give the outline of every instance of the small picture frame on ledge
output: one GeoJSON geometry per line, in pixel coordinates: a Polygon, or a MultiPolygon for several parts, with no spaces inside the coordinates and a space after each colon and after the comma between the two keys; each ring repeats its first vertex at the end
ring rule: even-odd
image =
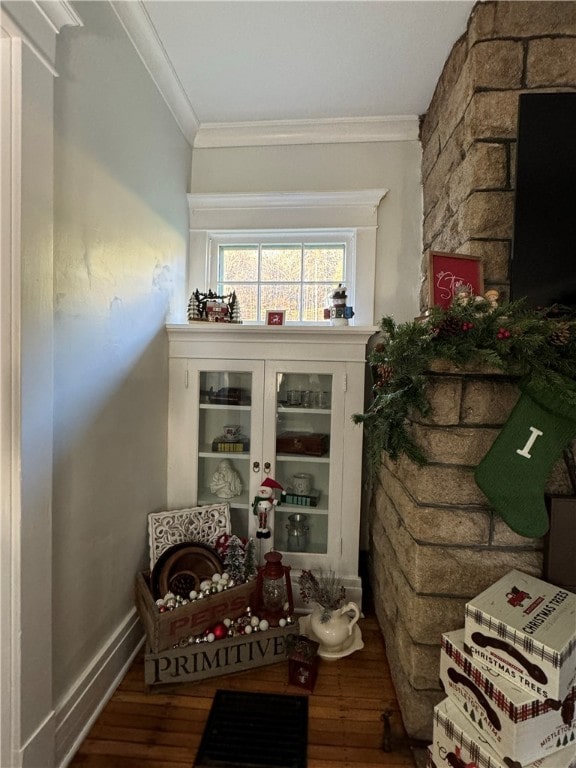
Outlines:
{"type": "Polygon", "coordinates": [[[269,326],[276,326],[276,327],[284,325],[285,319],[285,310],[267,310],[266,313],[266,325],[269,326]]]}
{"type": "Polygon", "coordinates": [[[482,296],[484,292],[483,265],[480,257],[460,254],[432,251],[429,255],[429,269],[428,273],[429,287],[429,305],[447,308],[451,305],[455,297],[460,294],[471,296],[482,296]]]}

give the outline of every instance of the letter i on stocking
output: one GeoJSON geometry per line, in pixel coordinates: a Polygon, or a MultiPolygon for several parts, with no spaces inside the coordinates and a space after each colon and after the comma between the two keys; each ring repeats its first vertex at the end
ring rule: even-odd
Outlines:
{"type": "Polygon", "coordinates": [[[530,452],[529,452],[538,437],[543,435],[542,431],[532,426],[529,428],[532,433],[525,445],[522,449],[517,449],[516,453],[529,459],[532,458],[530,452]]]}

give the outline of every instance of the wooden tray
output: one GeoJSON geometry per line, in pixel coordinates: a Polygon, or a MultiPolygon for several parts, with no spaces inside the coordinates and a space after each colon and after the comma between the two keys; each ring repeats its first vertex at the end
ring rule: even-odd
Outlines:
{"type": "Polygon", "coordinates": [[[187,598],[191,590],[199,590],[200,583],[206,579],[211,579],[214,573],[223,573],[223,563],[216,551],[207,545],[199,543],[181,543],[168,548],[158,559],[152,571],[151,580],[151,588],[155,599],[161,598],[169,591],[187,598]]]}

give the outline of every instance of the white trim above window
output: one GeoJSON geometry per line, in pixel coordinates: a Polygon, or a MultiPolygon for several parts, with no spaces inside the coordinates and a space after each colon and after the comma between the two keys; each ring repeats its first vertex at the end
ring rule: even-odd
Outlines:
{"type": "Polygon", "coordinates": [[[306,120],[266,121],[227,123],[205,123],[200,125],[194,141],[194,148],[200,148],[289,145],[310,144],[327,144],[360,142],[417,141],[419,134],[419,118],[413,114],[400,116],[341,118],[306,120]]]}
{"type": "Polygon", "coordinates": [[[196,289],[204,290],[215,287],[210,284],[210,242],[215,232],[221,236],[224,232],[255,231],[274,233],[279,236],[295,230],[303,231],[346,230],[354,233],[355,249],[355,271],[353,288],[348,293],[348,303],[354,308],[355,316],[352,323],[356,325],[373,325],[377,217],[379,205],[388,189],[373,189],[352,191],[225,194],[188,194],[190,218],[190,246],[188,296],[196,289]]]}

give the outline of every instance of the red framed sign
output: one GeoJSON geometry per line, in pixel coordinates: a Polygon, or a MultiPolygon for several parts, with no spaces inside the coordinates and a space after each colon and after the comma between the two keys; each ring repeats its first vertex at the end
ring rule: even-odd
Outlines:
{"type": "Polygon", "coordinates": [[[446,309],[451,305],[455,297],[460,294],[471,296],[484,296],[483,264],[480,257],[474,256],[432,251],[429,255],[429,296],[430,306],[441,306],[446,309]]]}
{"type": "Polygon", "coordinates": [[[266,325],[271,326],[280,326],[284,325],[285,315],[285,310],[268,310],[266,313],[266,325]]]}

